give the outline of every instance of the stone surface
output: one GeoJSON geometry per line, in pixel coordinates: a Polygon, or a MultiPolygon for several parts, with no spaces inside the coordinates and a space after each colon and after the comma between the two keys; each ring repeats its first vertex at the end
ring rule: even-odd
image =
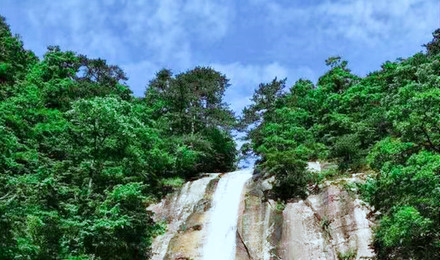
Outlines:
{"type": "MultiPolygon", "coordinates": [[[[236,259],[306,259],[336,259],[340,256],[351,255],[352,259],[374,259],[374,252],[370,246],[372,237],[371,229],[373,224],[367,217],[371,210],[353,193],[346,190],[346,184],[363,180],[366,175],[360,174],[354,174],[350,176],[325,182],[318,193],[309,196],[304,200],[292,201],[283,205],[270,200],[265,202],[263,189],[267,180],[257,178],[247,186],[240,210],[239,226],[240,240],[237,240],[237,250],[236,259]]],[[[317,171],[330,166],[314,162],[307,165],[310,170],[317,171]]]]}
{"type": "MultiPolygon", "coordinates": [[[[336,259],[343,255],[351,255],[352,259],[373,259],[375,255],[370,247],[372,236],[371,230],[373,223],[368,218],[371,211],[350,189],[348,184],[364,180],[366,174],[355,174],[324,182],[316,193],[309,196],[303,200],[291,201],[285,204],[267,199],[265,195],[270,189],[274,178],[255,177],[246,184],[240,202],[236,236],[236,252],[235,259],[244,260],[270,260],[283,259],[287,260],[304,259],[336,259]]],[[[215,190],[219,175],[211,175],[185,184],[180,191],[169,196],[160,203],[149,207],[155,213],[155,221],[166,221],[168,225],[167,232],[153,240],[153,259],[201,259],[201,250],[206,238],[207,226],[212,199],[212,195],[215,190]]],[[[309,169],[319,171],[332,165],[315,163],[309,164],[309,169]]]]}
{"type": "Polygon", "coordinates": [[[212,174],[197,180],[186,183],[179,191],[169,195],[159,203],[149,206],[148,210],[154,212],[154,221],[165,221],[167,224],[167,231],[163,234],[155,238],[152,245],[152,260],[173,259],[196,259],[200,257],[200,249],[205,235],[206,217],[205,219],[206,212],[209,208],[212,193],[215,188],[215,184],[218,179],[218,174],[212,174]]]}

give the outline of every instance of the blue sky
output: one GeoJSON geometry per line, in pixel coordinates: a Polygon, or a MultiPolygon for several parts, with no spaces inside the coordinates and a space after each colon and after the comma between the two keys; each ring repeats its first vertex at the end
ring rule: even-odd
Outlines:
{"type": "Polygon", "coordinates": [[[95,58],[100,57],[123,68],[129,78],[128,83],[136,96],[142,95],[148,82],[159,69],[166,67],[177,73],[190,69],[197,65],[210,66],[226,74],[232,85],[226,94],[226,100],[236,112],[240,111],[260,82],[266,82],[277,76],[281,78],[287,77],[289,86],[301,77],[315,81],[326,69],[324,61],[327,57],[339,55],[349,61],[349,67],[357,74],[361,76],[378,69],[384,61],[409,56],[424,49],[420,46],[430,40],[432,32],[440,26],[439,12],[440,8],[438,0],[387,0],[291,1],[247,0],[233,1],[173,0],[125,1],[65,0],[61,1],[45,0],[1,0],[0,14],[6,17],[14,33],[20,34],[26,47],[41,56],[49,45],[58,45],[64,50],[71,50],[95,58]]]}

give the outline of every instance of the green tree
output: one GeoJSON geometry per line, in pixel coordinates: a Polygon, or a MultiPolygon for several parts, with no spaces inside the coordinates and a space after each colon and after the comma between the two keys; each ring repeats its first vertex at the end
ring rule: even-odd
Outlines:
{"type": "Polygon", "coordinates": [[[6,22],[4,17],[0,15],[0,101],[1,101],[15,94],[19,89],[16,83],[24,79],[28,70],[38,61],[37,57],[30,51],[24,49],[23,44],[19,37],[20,36],[13,36],[10,30],[9,26],[6,22]]]}
{"type": "Polygon", "coordinates": [[[178,152],[176,155],[178,159],[176,167],[186,177],[190,177],[199,172],[227,171],[232,170],[235,160],[235,144],[232,138],[231,131],[236,124],[234,115],[223,100],[225,90],[229,86],[228,79],[220,73],[208,67],[197,67],[192,70],[173,76],[170,70],[165,69],[158,72],[155,79],[151,81],[145,93],[144,104],[152,108],[151,116],[158,121],[159,128],[175,145],[169,149],[178,152]],[[187,170],[181,171],[182,167],[187,170]]]}
{"type": "Polygon", "coordinates": [[[362,193],[379,214],[374,245],[380,259],[439,259],[440,227],[439,208],[440,194],[439,178],[440,130],[440,107],[438,46],[439,30],[435,30],[432,41],[426,45],[427,53],[418,53],[408,58],[384,63],[380,70],[373,72],[362,78],[352,74],[347,67],[347,62],[338,57],[331,57],[325,62],[330,68],[318,81],[316,86],[305,80],[298,81],[285,94],[275,87],[269,91],[270,101],[265,103],[264,91],[256,92],[252,104],[244,110],[244,126],[252,129],[248,135],[252,142],[245,149],[251,148],[260,158],[257,166],[266,174],[275,176],[274,196],[286,200],[293,197],[307,195],[307,183],[315,181],[305,170],[305,161],[318,158],[338,163],[340,171],[370,168],[375,171],[362,189],[362,193]]]}

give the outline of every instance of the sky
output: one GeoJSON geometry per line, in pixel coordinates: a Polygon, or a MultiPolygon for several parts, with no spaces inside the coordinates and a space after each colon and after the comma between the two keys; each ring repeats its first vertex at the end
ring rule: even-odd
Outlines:
{"type": "Polygon", "coordinates": [[[388,60],[393,61],[400,57],[405,58],[425,49],[421,46],[432,39],[432,32],[440,26],[440,4],[438,0],[336,0],[332,1],[268,0],[213,0],[209,1],[197,0],[180,1],[176,0],[101,0],[65,0],[61,1],[45,0],[0,0],[0,15],[5,16],[13,32],[20,35],[26,48],[31,50],[41,57],[49,45],[59,45],[62,50],[69,50],[95,58],[102,58],[124,70],[129,78],[128,84],[136,96],[142,96],[148,83],[161,68],[169,68],[176,74],[200,66],[210,66],[226,75],[232,84],[226,93],[225,99],[238,114],[244,106],[250,104],[249,99],[259,83],[271,81],[274,77],[286,78],[289,86],[300,78],[309,79],[315,82],[327,69],[324,60],[331,56],[341,56],[349,62],[349,67],[356,74],[362,76],[379,69],[381,64],[388,60]]]}

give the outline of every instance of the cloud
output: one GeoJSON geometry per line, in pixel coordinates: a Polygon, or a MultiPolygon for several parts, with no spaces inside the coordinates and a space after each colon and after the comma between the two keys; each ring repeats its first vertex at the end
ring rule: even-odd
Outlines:
{"type": "Polygon", "coordinates": [[[323,62],[328,56],[340,55],[347,59],[353,71],[361,75],[378,68],[383,61],[407,56],[421,50],[421,45],[431,39],[431,33],[438,25],[438,0],[336,0],[294,1],[250,0],[240,2],[229,0],[106,0],[96,1],[84,0],[42,1],[22,0],[2,0],[2,11],[15,32],[21,34],[26,47],[42,55],[48,45],[60,45],[63,50],[72,50],[93,58],[100,57],[123,68],[129,77],[128,83],[136,95],[142,95],[148,82],[159,69],[166,67],[177,73],[190,69],[197,65],[210,64],[227,75],[232,84],[226,98],[236,112],[241,110],[259,83],[271,81],[276,75],[280,78],[288,77],[289,85],[301,76],[316,82],[317,76],[327,69],[323,62]]]}
{"type": "MultiPolygon", "coordinates": [[[[110,59],[116,58],[118,49],[120,50],[124,44],[121,41],[119,35],[113,31],[107,25],[108,16],[100,15],[101,6],[98,2],[82,1],[40,1],[37,5],[27,2],[23,3],[24,7],[21,11],[25,18],[26,25],[32,32],[34,38],[30,41],[26,43],[44,45],[60,45],[64,49],[70,49],[85,53],[89,53],[110,59]]],[[[36,47],[37,51],[44,51],[44,46],[43,49],[36,47]]]]}
{"type": "Polygon", "coordinates": [[[22,1],[18,3],[11,0],[5,0],[16,16],[20,18],[19,24],[26,33],[24,41],[27,47],[42,55],[48,45],[60,45],[63,50],[71,50],[93,57],[100,57],[106,59],[110,63],[119,65],[124,69],[129,77],[129,83],[132,87],[135,94],[142,94],[147,81],[161,68],[166,67],[179,71],[186,70],[200,62],[194,59],[194,54],[200,46],[212,43],[226,37],[234,16],[233,1],[219,1],[190,0],[114,1],[67,0],[63,1],[42,0],[37,3],[33,1],[22,1]]]}
{"type": "Polygon", "coordinates": [[[238,113],[240,113],[243,108],[251,103],[250,99],[254,91],[260,83],[265,83],[272,80],[276,77],[280,79],[288,78],[288,83],[291,83],[301,77],[305,77],[314,79],[314,75],[311,69],[307,67],[298,67],[294,69],[290,69],[287,67],[276,62],[261,65],[255,64],[244,64],[237,62],[233,63],[225,64],[211,64],[211,67],[226,75],[230,80],[231,87],[226,92],[226,99],[230,104],[232,109],[238,113]]]}
{"type": "Polygon", "coordinates": [[[355,1],[343,1],[333,3],[327,2],[319,7],[319,13],[324,15],[330,20],[332,24],[340,24],[335,28],[327,28],[327,33],[332,33],[335,29],[338,34],[350,39],[357,39],[368,42],[373,42],[383,39],[392,38],[396,32],[413,37],[420,36],[420,32],[424,32],[432,26],[432,22],[437,20],[437,12],[426,12],[426,10],[438,10],[438,1],[414,0],[371,1],[363,0],[357,0],[355,1]]]}
{"type": "Polygon", "coordinates": [[[340,0],[338,1],[323,1],[313,5],[312,4],[306,5],[295,4],[287,6],[276,2],[264,1],[260,3],[266,6],[268,14],[267,19],[273,26],[290,26],[293,24],[298,27],[303,27],[313,31],[316,35],[338,37],[343,37],[349,40],[360,41],[374,45],[381,40],[394,37],[397,32],[408,37],[422,37],[425,32],[437,24],[438,11],[438,1],[434,0],[391,0],[387,1],[379,0],[340,0]]]}
{"type": "Polygon", "coordinates": [[[119,10],[115,20],[126,28],[126,37],[130,39],[136,39],[136,42],[132,43],[135,47],[141,48],[145,48],[149,53],[150,58],[162,64],[173,63],[175,67],[182,69],[188,67],[192,63],[194,50],[195,46],[220,39],[226,35],[228,30],[230,17],[232,12],[229,8],[214,1],[206,1],[194,0],[184,1],[159,0],[155,1],[151,1],[147,4],[143,1],[132,1],[126,2],[122,9],[119,10]]]}
{"type": "MultiPolygon", "coordinates": [[[[172,62],[179,67],[188,67],[192,61],[192,54],[198,45],[215,41],[226,36],[234,15],[232,5],[226,2],[218,1],[189,0],[185,1],[164,0],[144,1],[105,1],[71,0],[60,1],[42,0],[37,4],[33,1],[22,1],[18,4],[13,1],[4,0],[12,6],[22,5],[15,10],[22,19],[21,23],[27,23],[23,26],[32,32],[33,41],[37,40],[41,44],[43,40],[51,41],[50,44],[54,44],[83,53],[88,53],[111,60],[139,61],[147,56],[151,59],[164,64],[172,62]]],[[[36,49],[40,52],[44,52],[45,47],[36,49]]]]}

